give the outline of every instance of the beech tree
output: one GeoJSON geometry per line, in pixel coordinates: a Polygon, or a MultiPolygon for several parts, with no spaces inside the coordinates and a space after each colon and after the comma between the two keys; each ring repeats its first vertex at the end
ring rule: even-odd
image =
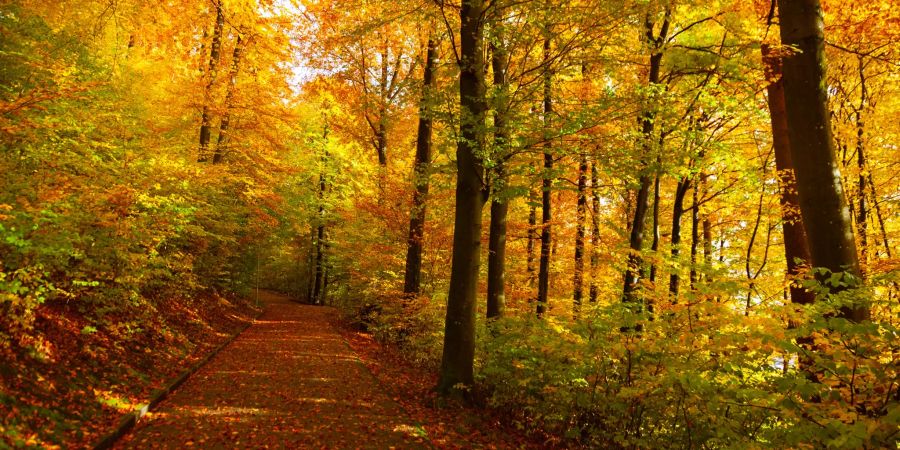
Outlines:
{"type": "MultiPolygon", "coordinates": [[[[844,281],[852,286],[856,285],[861,274],[856,246],[836,155],[828,107],[824,52],[825,39],[821,3],[817,0],[780,0],[778,4],[781,21],[781,39],[784,44],[795,47],[798,51],[786,56],[783,61],[784,96],[791,158],[794,162],[800,206],[813,266],[825,268],[834,273],[845,273],[849,275],[844,281]]],[[[857,321],[867,320],[870,312],[865,304],[844,308],[843,313],[847,318],[857,321]]],[[[831,285],[834,291],[842,290],[844,286],[831,285]]]]}
{"type": "Polygon", "coordinates": [[[460,131],[456,154],[457,171],[452,262],[450,276],[444,339],[438,390],[444,394],[463,395],[465,386],[471,386],[474,381],[475,319],[475,310],[480,259],[482,212],[488,192],[483,163],[485,135],[485,116],[488,108],[485,95],[484,26],[484,2],[480,0],[463,0],[460,9],[459,48],[458,58],[459,70],[460,131]]]}

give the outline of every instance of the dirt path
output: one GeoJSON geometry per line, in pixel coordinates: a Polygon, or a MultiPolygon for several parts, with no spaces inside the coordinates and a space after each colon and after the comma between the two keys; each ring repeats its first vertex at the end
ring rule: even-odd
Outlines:
{"type": "Polygon", "coordinates": [[[117,444],[117,448],[183,448],[192,446],[208,448],[428,448],[421,429],[399,405],[389,398],[375,379],[344,341],[332,323],[334,311],[328,308],[300,305],[273,294],[263,293],[260,299],[268,304],[262,316],[249,328],[140,422],[137,427],[117,444]]]}

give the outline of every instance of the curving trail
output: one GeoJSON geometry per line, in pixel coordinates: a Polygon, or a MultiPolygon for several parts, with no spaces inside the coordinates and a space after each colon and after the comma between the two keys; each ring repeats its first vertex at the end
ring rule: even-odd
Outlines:
{"type": "Polygon", "coordinates": [[[246,331],[175,391],[152,412],[143,418],[136,428],[117,443],[116,448],[327,448],[429,448],[423,431],[400,406],[388,397],[373,376],[344,341],[333,324],[335,312],[329,308],[295,304],[280,295],[262,292],[260,298],[267,303],[266,311],[246,331]]]}

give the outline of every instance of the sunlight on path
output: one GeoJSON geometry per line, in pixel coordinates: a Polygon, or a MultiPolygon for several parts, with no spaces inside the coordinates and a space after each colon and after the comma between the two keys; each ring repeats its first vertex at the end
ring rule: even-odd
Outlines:
{"type": "Polygon", "coordinates": [[[266,311],[254,324],[141,421],[135,430],[127,435],[117,444],[116,448],[183,448],[192,446],[202,448],[391,448],[428,448],[415,425],[406,413],[381,390],[374,378],[358,360],[331,323],[335,311],[328,308],[295,304],[275,294],[263,293],[260,298],[267,303],[266,311]]]}

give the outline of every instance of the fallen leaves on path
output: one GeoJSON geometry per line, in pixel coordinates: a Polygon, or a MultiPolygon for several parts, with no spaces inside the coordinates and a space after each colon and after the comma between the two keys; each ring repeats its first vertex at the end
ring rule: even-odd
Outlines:
{"type": "Polygon", "coordinates": [[[117,444],[118,448],[286,448],[430,448],[425,429],[392,399],[345,342],[333,324],[335,313],[333,309],[289,303],[285,298],[269,296],[267,310],[252,326],[196,373],[138,425],[136,429],[117,444]]]}
{"type": "Polygon", "coordinates": [[[453,448],[466,449],[473,448],[496,449],[548,449],[547,443],[539,442],[537,437],[528,437],[505,423],[503,415],[489,410],[455,404],[446,404],[439,407],[442,403],[434,389],[437,384],[437,375],[433,370],[413,365],[402,357],[395,349],[382,347],[371,335],[351,330],[343,326],[340,331],[348,343],[391,397],[420,424],[421,429],[426,432],[432,445],[437,448],[453,448]]]}

